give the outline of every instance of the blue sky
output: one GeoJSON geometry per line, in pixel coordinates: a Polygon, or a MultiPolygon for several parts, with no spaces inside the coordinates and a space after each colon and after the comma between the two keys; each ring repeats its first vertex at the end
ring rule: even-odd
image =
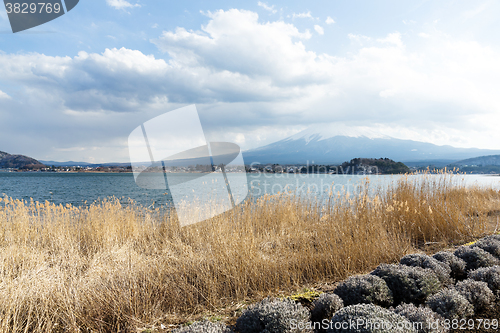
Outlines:
{"type": "Polygon", "coordinates": [[[500,81],[500,22],[500,3],[493,1],[254,1],[184,1],[82,0],[73,10],[60,18],[25,32],[12,34],[4,7],[0,12],[0,150],[28,155],[44,160],[75,160],[96,162],[128,160],[127,136],[140,124],[162,113],[190,104],[196,104],[213,140],[236,142],[245,149],[256,147],[281,139],[319,123],[341,123],[348,126],[368,126],[389,136],[457,146],[500,149],[500,81]]]}

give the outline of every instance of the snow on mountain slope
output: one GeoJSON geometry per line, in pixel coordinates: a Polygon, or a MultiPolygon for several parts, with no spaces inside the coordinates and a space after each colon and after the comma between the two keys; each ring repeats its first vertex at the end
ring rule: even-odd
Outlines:
{"type": "Polygon", "coordinates": [[[322,124],[310,127],[284,140],[295,140],[304,139],[308,144],[311,140],[315,140],[319,141],[331,138],[337,136],[351,137],[354,138],[365,137],[370,139],[381,138],[385,138],[390,139],[390,137],[367,127],[363,126],[352,127],[341,124],[322,124]]]}
{"type": "Polygon", "coordinates": [[[393,138],[377,131],[366,127],[352,127],[336,124],[326,124],[312,127],[280,141],[261,147],[243,152],[246,164],[258,163],[263,164],[300,164],[309,163],[324,164],[338,164],[356,158],[382,158],[386,157],[398,161],[406,162],[431,161],[440,161],[446,164],[455,161],[479,156],[500,154],[500,150],[491,150],[471,148],[458,148],[450,146],[439,146],[431,143],[393,138]]]}

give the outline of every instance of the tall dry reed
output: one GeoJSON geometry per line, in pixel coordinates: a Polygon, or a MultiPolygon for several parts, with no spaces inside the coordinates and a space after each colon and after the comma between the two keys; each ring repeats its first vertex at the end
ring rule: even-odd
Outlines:
{"type": "Polygon", "coordinates": [[[441,242],[445,244],[469,240],[484,233],[488,221],[487,213],[499,208],[500,193],[490,189],[470,188],[456,184],[449,175],[404,176],[389,190],[380,189],[370,196],[368,188],[350,196],[333,194],[321,205],[307,199],[283,194],[249,200],[237,208],[211,220],[182,228],[178,226],[174,214],[168,215],[131,205],[123,206],[116,200],[109,200],[82,207],[55,205],[50,203],[24,202],[7,198],[0,199],[0,332],[99,332],[134,331],[138,327],[166,324],[197,313],[222,307],[232,302],[299,287],[307,283],[329,280],[336,281],[350,274],[371,269],[381,262],[394,262],[413,247],[424,242],[441,242]]]}

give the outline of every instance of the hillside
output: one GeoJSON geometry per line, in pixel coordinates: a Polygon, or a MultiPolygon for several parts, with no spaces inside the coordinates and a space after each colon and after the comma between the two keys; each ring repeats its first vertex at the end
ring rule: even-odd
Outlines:
{"type": "Polygon", "coordinates": [[[369,158],[356,158],[347,162],[347,161],[339,165],[310,165],[306,166],[288,165],[282,165],[278,164],[266,165],[256,164],[246,167],[247,172],[274,173],[290,173],[313,174],[354,174],[358,175],[381,174],[401,174],[411,172],[410,168],[402,162],[396,162],[388,158],[381,158],[377,159],[369,158]]]}
{"type": "Polygon", "coordinates": [[[459,167],[461,171],[469,173],[484,174],[500,174],[500,155],[489,155],[487,156],[481,156],[473,158],[463,160],[455,162],[449,165],[451,167],[459,167]]]}
{"type": "Polygon", "coordinates": [[[439,146],[431,143],[393,138],[367,128],[340,126],[342,125],[329,124],[321,126],[315,126],[285,139],[262,147],[243,152],[246,164],[258,163],[263,164],[305,164],[306,162],[320,164],[339,164],[344,161],[348,161],[359,156],[363,156],[367,158],[379,158],[383,156],[398,161],[415,163],[419,166],[443,164],[443,166],[455,161],[479,156],[500,154],[500,150],[493,150],[470,148],[458,148],[450,146],[439,146]],[[422,161],[427,161],[424,165],[422,161]]]}
{"type": "Polygon", "coordinates": [[[356,174],[360,172],[364,173],[389,174],[399,174],[411,172],[408,166],[401,162],[396,162],[390,159],[386,158],[373,159],[369,158],[355,158],[349,162],[345,162],[341,165],[343,170],[347,170],[352,169],[351,173],[352,172],[356,174]]]}
{"type": "Polygon", "coordinates": [[[6,169],[10,168],[15,169],[37,169],[41,168],[45,166],[37,160],[23,155],[12,155],[5,152],[0,151],[0,169],[6,169]]]}
{"type": "Polygon", "coordinates": [[[500,155],[490,155],[486,156],[481,156],[477,157],[454,162],[453,165],[460,166],[500,166],[500,155]]]}

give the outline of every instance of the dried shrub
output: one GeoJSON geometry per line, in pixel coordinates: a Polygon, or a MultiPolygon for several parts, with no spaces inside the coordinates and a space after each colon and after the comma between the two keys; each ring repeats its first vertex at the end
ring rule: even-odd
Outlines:
{"type": "Polygon", "coordinates": [[[343,332],[356,332],[361,333],[384,332],[415,333],[417,332],[410,321],[404,317],[389,310],[373,304],[359,304],[346,307],[336,312],[331,321],[329,329],[327,331],[328,333],[343,332]],[[342,323],[354,323],[353,326],[342,327],[342,323]]]}
{"type": "Polygon", "coordinates": [[[479,240],[471,246],[472,248],[477,247],[482,249],[496,257],[497,259],[500,258],[500,241],[499,237],[491,236],[487,236],[479,240]]]}
{"type": "Polygon", "coordinates": [[[495,240],[500,241],[500,234],[492,234],[494,235],[485,236],[488,238],[494,239],[495,240]]]}
{"type": "MultiPolygon", "coordinates": [[[[298,286],[347,276],[378,264],[400,259],[407,245],[422,241],[452,243],[461,240],[464,234],[481,234],[487,218],[483,213],[472,221],[469,212],[484,212],[498,206],[499,191],[458,186],[447,176],[428,175],[423,177],[402,177],[395,186],[378,190],[367,187],[375,195],[343,196],[320,205],[301,196],[282,194],[249,199],[234,209],[205,222],[181,228],[175,212],[166,207],[159,211],[135,204],[125,204],[119,199],[69,207],[48,203],[31,203],[0,197],[0,264],[1,280],[0,297],[1,311],[0,332],[21,332],[40,333],[53,332],[56,327],[68,332],[135,332],[139,324],[161,322],[167,325],[177,323],[177,319],[203,314],[216,308],[225,308],[252,295],[266,295],[277,290],[290,290],[298,286]]],[[[192,209],[202,209],[196,204],[192,209]]]]}
{"type": "Polygon", "coordinates": [[[451,270],[451,277],[456,280],[462,280],[467,277],[466,268],[467,264],[463,259],[459,258],[450,252],[445,251],[441,251],[433,255],[433,259],[434,258],[444,264],[448,265],[451,270]]]}
{"type": "Polygon", "coordinates": [[[410,322],[414,323],[414,328],[420,333],[443,333],[447,331],[443,325],[442,322],[444,318],[435,312],[430,309],[429,307],[419,306],[418,307],[413,304],[409,303],[402,303],[394,309],[394,312],[407,318],[410,322]]]}
{"type": "Polygon", "coordinates": [[[489,267],[500,264],[499,260],[489,253],[478,247],[461,246],[453,253],[458,257],[464,260],[467,264],[466,269],[468,271],[483,267],[489,267]]]}
{"type": "Polygon", "coordinates": [[[492,234],[494,235],[489,235],[484,238],[487,238],[492,239],[498,241],[500,241],[500,234],[492,234]]]}
{"type": "Polygon", "coordinates": [[[498,296],[500,295],[500,266],[494,266],[490,267],[480,268],[473,271],[469,272],[469,278],[478,281],[482,281],[487,283],[489,288],[498,296]]]}
{"type": "Polygon", "coordinates": [[[392,292],[382,278],[374,275],[359,275],[357,276],[353,276],[340,283],[334,291],[334,293],[341,297],[345,306],[363,303],[370,303],[386,307],[392,305],[394,301],[392,292]]]}
{"type": "Polygon", "coordinates": [[[260,333],[262,332],[289,333],[310,332],[307,330],[300,330],[298,327],[301,323],[305,326],[309,322],[310,314],[308,309],[297,303],[289,299],[280,300],[276,299],[266,298],[260,302],[249,306],[241,315],[237,320],[236,325],[236,330],[240,333],[260,333]],[[292,328],[291,321],[297,323],[296,328],[292,328]]]}
{"type": "Polygon", "coordinates": [[[447,288],[440,291],[436,294],[431,296],[427,301],[427,305],[434,311],[445,318],[450,320],[457,319],[461,319],[465,318],[470,317],[474,314],[474,308],[470,302],[456,290],[447,288]]]}
{"type": "Polygon", "coordinates": [[[436,275],[432,270],[419,267],[414,267],[402,265],[381,264],[372,272],[370,274],[377,276],[383,279],[393,294],[395,304],[397,305],[402,302],[413,303],[423,303],[428,296],[438,291],[442,287],[440,282],[436,275]]]}
{"type": "Polygon", "coordinates": [[[325,319],[330,319],[336,311],[344,307],[343,301],[338,295],[334,294],[323,293],[312,303],[311,320],[313,322],[320,322],[325,319]]]}
{"type": "Polygon", "coordinates": [[[222,323],[213,323],[207,320],[204,321],[196,322],[186,327],[176,329],[171,333],[233,333],[233,331],[222,323]]]}
{"type": "Polygon", "coordinates": [[[444,264],[436,259],[429,256],[425,254],[411,254],[401,257],[400,264],[408,266],[427,268],[433,270],[436,275],[440,281],[444,285],[449,285],[454,283],[453,279],[450,277],[451,269],[448,265],[444,264]]]}
{"type": "Polygon", "coordinates": [[[471,303],[474,307],[474,311],[476,312],[488,309],[493,307],[495,300],[495,296],[491,290],[486,282],[467,279],[456,284],[454,288],[471,303]]]}

